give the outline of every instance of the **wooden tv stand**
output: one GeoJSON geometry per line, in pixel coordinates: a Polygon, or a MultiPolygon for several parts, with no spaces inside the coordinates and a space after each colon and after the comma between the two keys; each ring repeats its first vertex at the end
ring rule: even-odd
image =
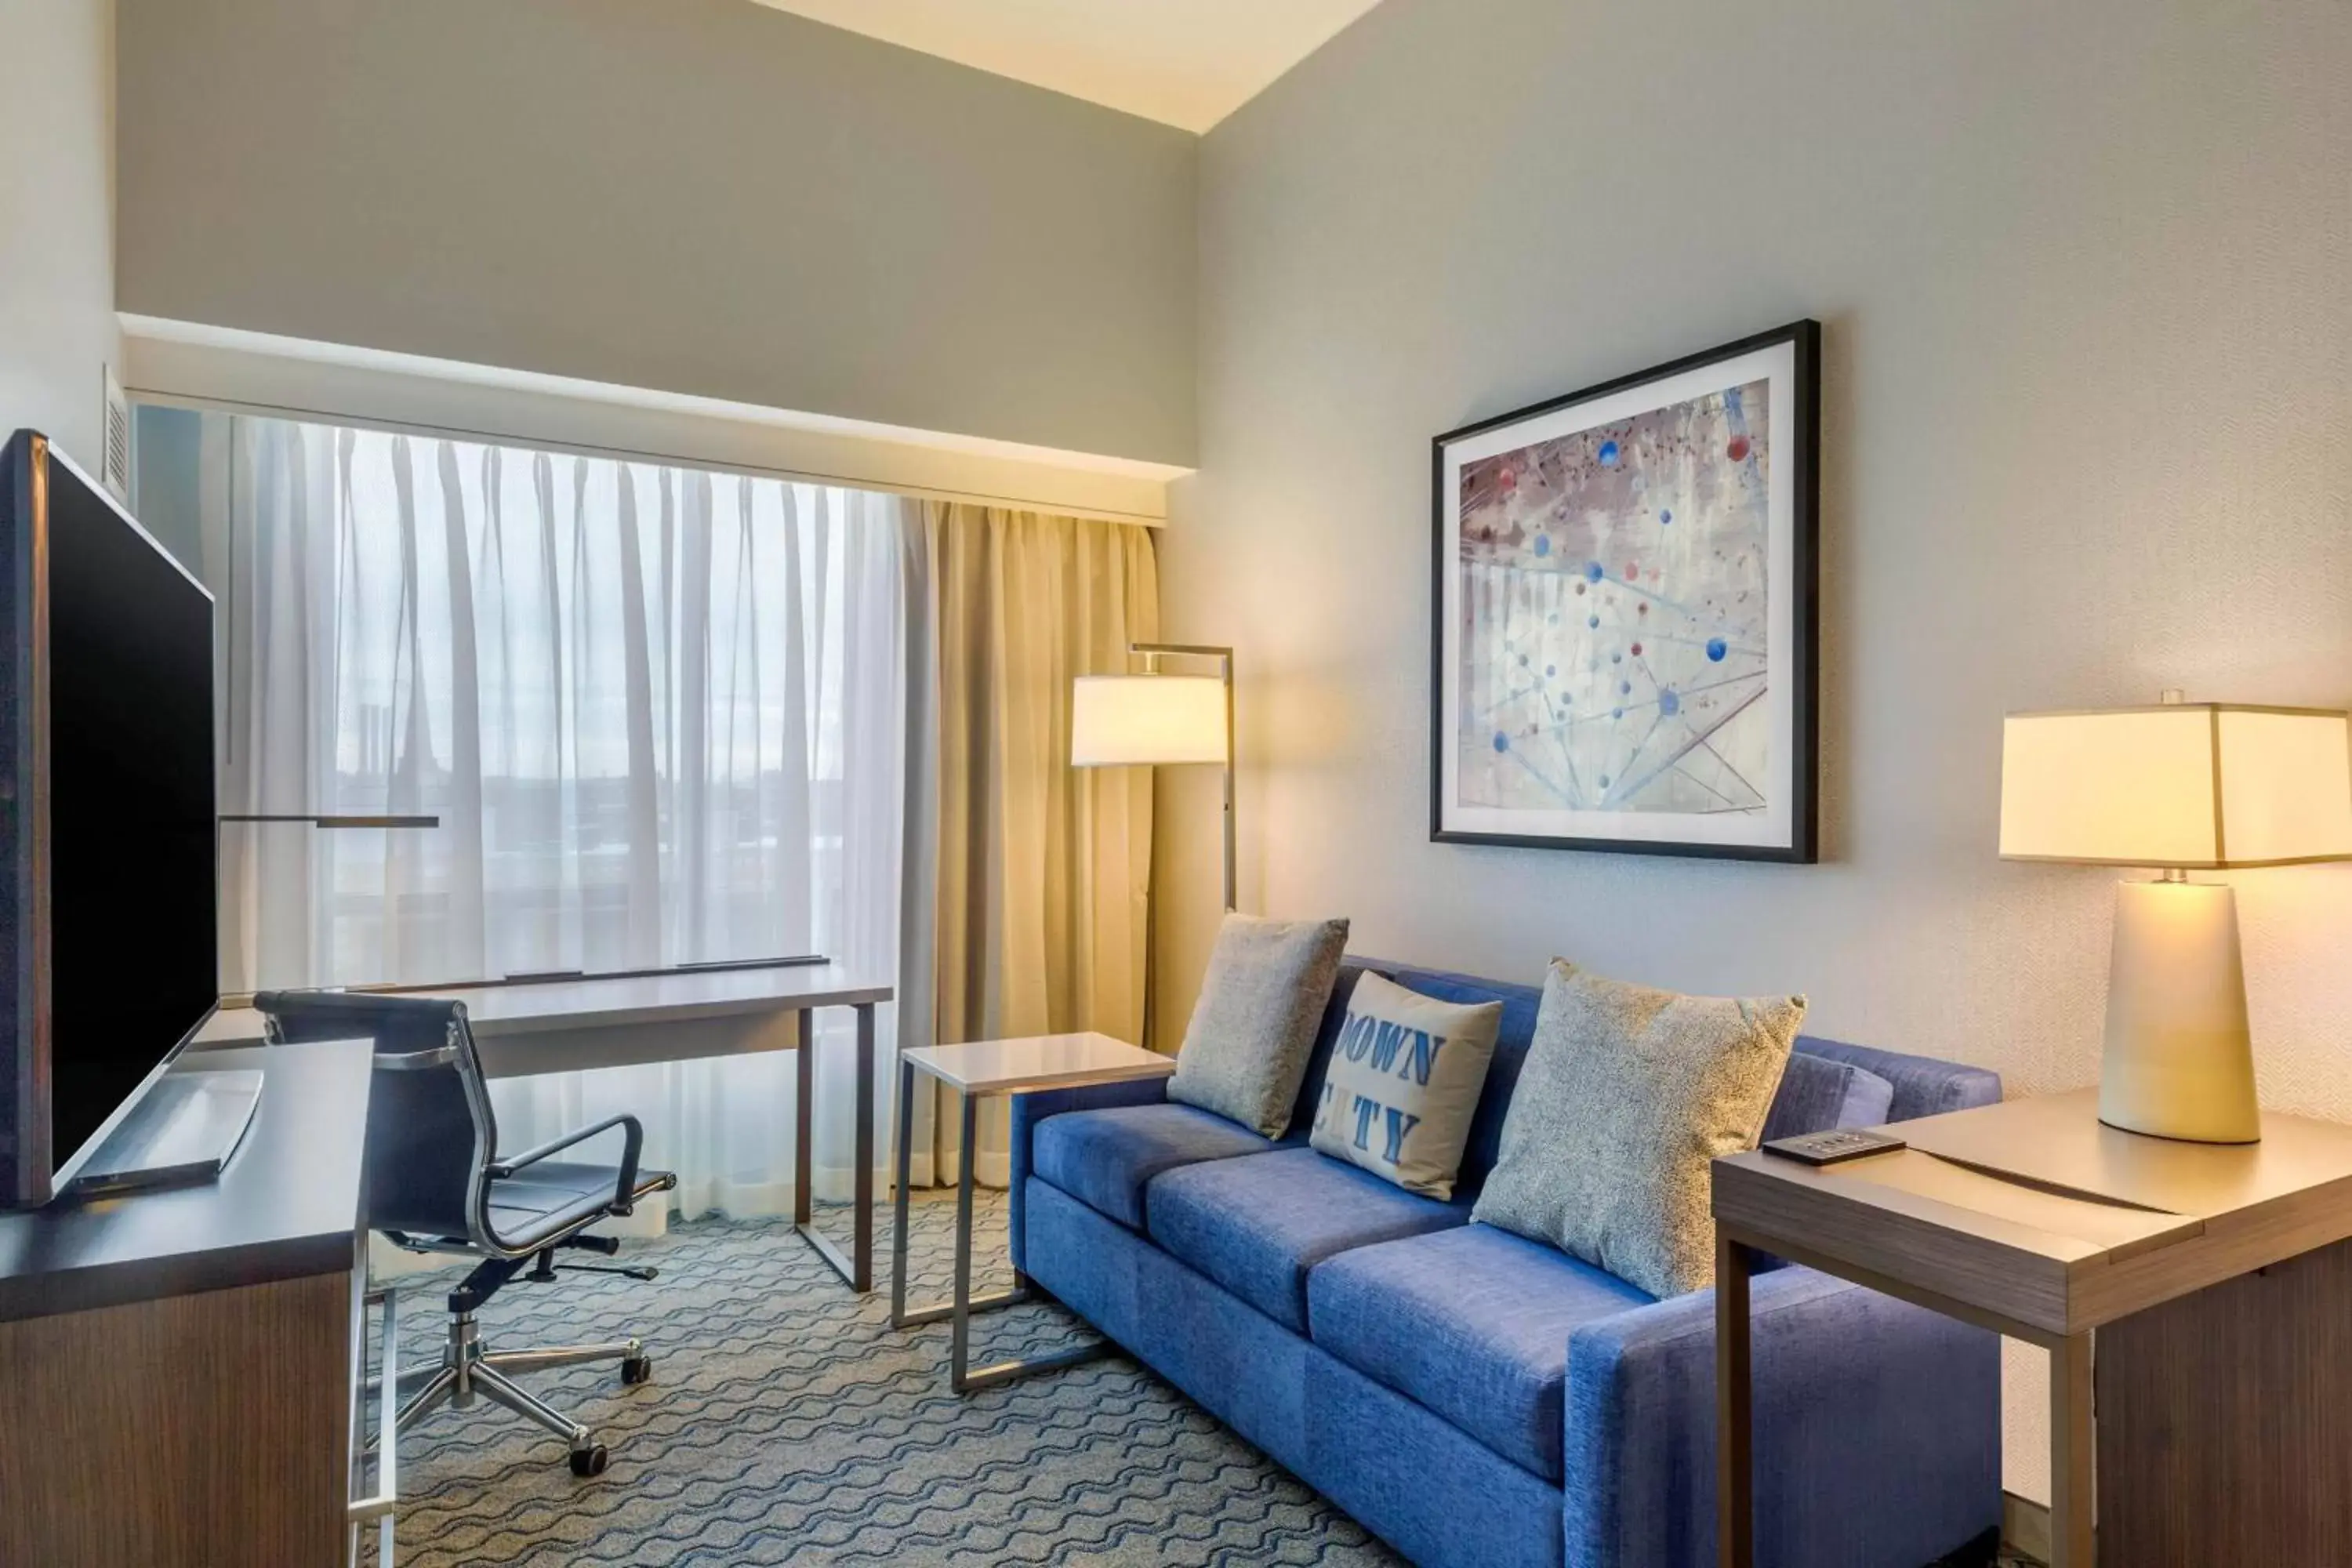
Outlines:
{"type": "Polygon", "coordinates": [[[352,1456],[365,1312],[362,1167],[372,1049],[365,1041],[205,1053],[173,1070],[229,1067],[264,1069],[262,1100],[244,1142],[216,1181],[0,1216],[0,1563],[61,1568],[197,1568],[231,1563],[264,1568],[320,1568],[343,1561],[354,1516],[352,1456]]]}

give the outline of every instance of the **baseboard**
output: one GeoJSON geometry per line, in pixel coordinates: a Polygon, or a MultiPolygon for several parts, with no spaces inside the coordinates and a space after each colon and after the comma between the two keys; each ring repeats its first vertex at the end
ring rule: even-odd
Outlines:
{"type": "Polygon", "coordinates": [[[2005,1544],[2016,1551],[2043,1563],[2050,1562],[2052,1544],[2051,1516],[2048,1506],[2004,1491],[2002,1517],[2002,1536],[2005,1544]]]}

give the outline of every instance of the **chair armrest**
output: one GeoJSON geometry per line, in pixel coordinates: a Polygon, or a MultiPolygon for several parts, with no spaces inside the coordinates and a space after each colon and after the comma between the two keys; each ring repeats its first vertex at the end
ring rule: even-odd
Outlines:
{"type": "Polygon", "coordinates": [[[643,1141],[642,1124],[635,1116],[623,1112],[550,1142],[518,1155],[495,1159],[486,1167],[486,1174],[494,1179],[506,1179],[530,1166],[589,1139],[618,1128],[624,1131],[624,1145],[616,1184],[614,1206],[625,1211],[632,1205],[643,1141]]]}
{"type": "Polygon", "coordinates": [[[1054,1115],[1080,1110],[1161,1103],[1166,1100],[1166,1078],[1078,1088],[1045,1090],[1012,1096],[1009,1119],[1008,1238],[1012,1260],[1017,1271],[1025,1263],[1025,1184],[1031,1171],[1034,1128],[1040,1121],[1054,1115]]]}
{"type": "MultiPolygon", "coordinates": [[[[1784,1564],[1935,1562],[2000,1524],[2000,1347],[1997,1336],[1802,1267],[1787,1267],[1751,1281],[1752,1396],[1759,1563],[1784,1564]]],[[[1563,1502],[1567,1563],[1589,1568],[1702,1568],[1716,1562],[1715,1291],[1705,1289],[1580,1326],[1570,1337],[1565,1406],[1563,1502]]]]}

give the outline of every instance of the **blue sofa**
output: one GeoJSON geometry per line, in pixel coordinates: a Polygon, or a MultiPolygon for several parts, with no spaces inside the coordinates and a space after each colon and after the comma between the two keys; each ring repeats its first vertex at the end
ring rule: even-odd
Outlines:
{"type": "MultiPolygon", "coordinates": [[[[1012,1130],[1011,1246],[1022,1272],[1415,1562],[1434,1568],[1701,1568],[1715,1562],[1713,1291],[1661,1300],[1548,1247],[1467,1221],[1528,1048],[1540,993],[1531,987],[1351,960],[1334,992],[1287,1136],[1277,1142],[1165,1097],[1159,1084],[1039,1093],[1015,1100],[1012,1130]],[[1368,968],[1444,1000],[1503,1002],[1502,1033],[1453,1203],[1421,1198],[1306,1146],[1318,1089],[1357,975],[1368,968]]],[[[1999,1347],[1995,1336],[1797,1266],[1762,1273],[1753,1286],[1759,1562],[1775,1568],[1913,1568],[1990,1542],[2000,1517],[1999,1347]]],[[[1803,1037],[1774,1105],[1767,1134],[1919,1117],[1999,1100],[1999,1079],[1979,1069],[1803,1037]]]]}

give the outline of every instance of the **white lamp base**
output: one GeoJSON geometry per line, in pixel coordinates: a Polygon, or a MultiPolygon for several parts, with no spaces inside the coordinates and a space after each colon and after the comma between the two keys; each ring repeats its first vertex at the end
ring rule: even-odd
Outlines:
{"type": "Polygon", "coordinates": [[[2119,1129],[2173,1139],[2214,1143],[2251,1143],[2262,1138],[2234,897],[2229,886],[2158,880],[2119,884],[2114,934],[2100,1101],[2100,1120],[2119,1129]]]}

